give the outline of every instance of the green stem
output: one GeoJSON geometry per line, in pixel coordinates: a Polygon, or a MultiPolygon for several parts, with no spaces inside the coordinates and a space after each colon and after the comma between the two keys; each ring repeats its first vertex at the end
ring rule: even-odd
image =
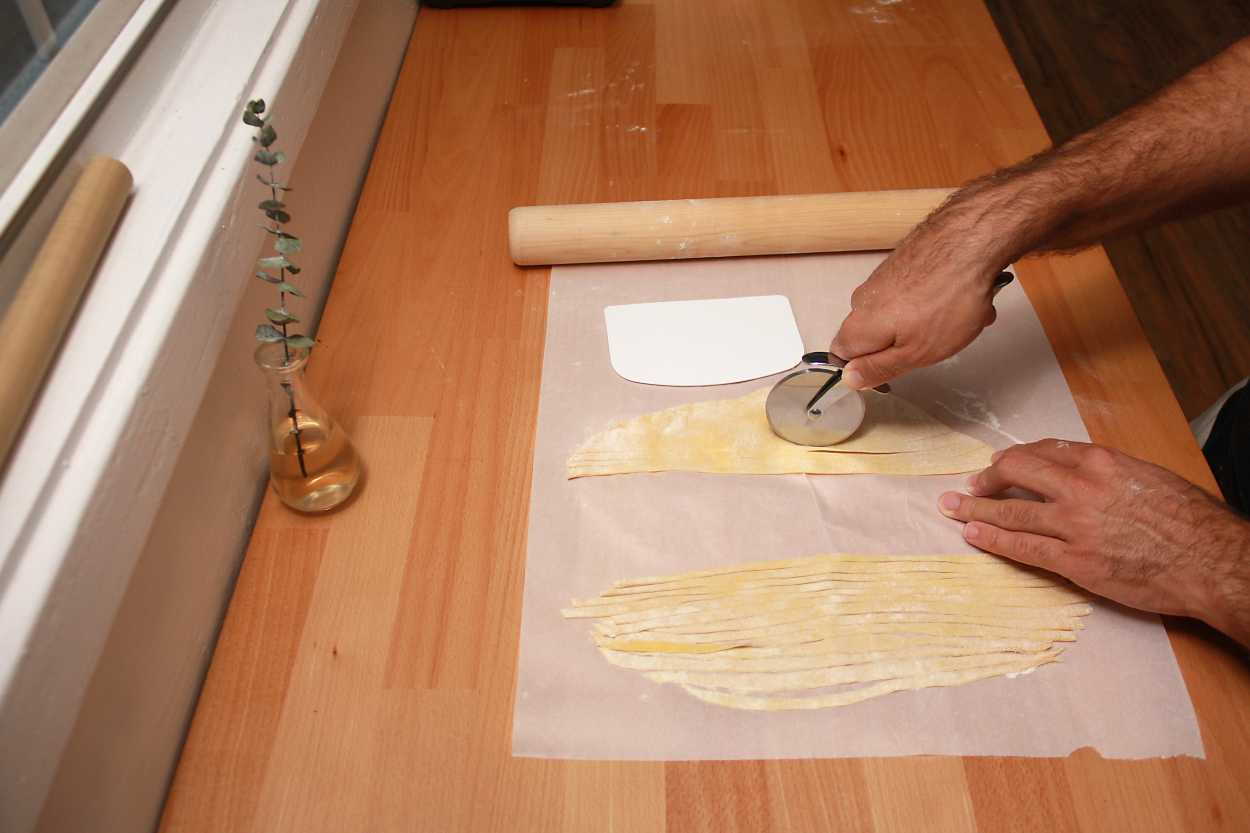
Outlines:
{"type": "MultiPolygon", "coordinates": [[[[301,476],[307,478],[308,474],[306,468],[305,457],[292,386],[287,382],[283,382],[282,386],[288,397],[289,409],[288,414],[291,422],[301,476]]],[[[290,365],[290,357],[289,346],[286,340],[288,334],[286,321],[280,325],[283,337],[284,365],[290,365]]],[[[272,199],[277,202],[277,190],[274,184],[274,174],[271,168],[269,177],[272,199]]],[[[279,309],[285,310],[285,292],[280,289],[280,304],[279,309]]],[[[273,231],[277,232],[281,230],[281,224],[273,219],[273,231]]],[[[285,281],[286,270],[283,266],[280,270],[280,280],[285,281]]]]}

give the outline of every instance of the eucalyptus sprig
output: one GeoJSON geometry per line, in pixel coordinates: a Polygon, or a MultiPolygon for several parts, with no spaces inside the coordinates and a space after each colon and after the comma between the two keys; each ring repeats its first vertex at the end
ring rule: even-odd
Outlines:
{"type": "Polygon", "coordinates": [[[270,222],[260,226],[274,238],[273,247],[277,254],[258,259],[255,277],[277,287],[279,294],[279,305],[265,309],[267,322],[256,327],[256,338],[263,342],[282,342],[286,361],[290,360],[290,348],[311,348],[316,344],[313,339],[300,333],[290,333],[288,327],[301,321],[287,309],[287,295],[302,297],[300,290],[288,280],[288,276],[298,275],[301,268],[289,258],[302,250],[301,239],[282,228],[292,219],[281,196],[293,189],[277,180],[276,167],[287,159],[283,152],[271,149],[278,137],[271,122],[272,114],[264,116],[266,105],[262,98],[248,102],[242,115],[243,123],[258,129],[252,140],[258,147],[252,159],[265,167],[267,173],[257,173],[257,179],[270,190],[270,197],[257,205],[270,222]]]}
{"type": "MultiPolygon", "coordinates": [[[[279,306],[266,308],[267,323],[258,325],[255,334],[258,341],[269,343],[281,342],[283,349],[284,363],[290,365],[290,348],[313,348],[315,341],[302,333],[290,333],[288,327],[301,321],[287,309],[287,296],[303,297],[300,291],[287,277],[297,275],[301,268],[289,258],[302,250],[301,239],[282,228],[292,219],[281,196],[293,189],[277,180],[276,168],[286,160],[285,154],[272,148],[277,139],[277,133],[271,123],[272,114],[265,115],[266,104],[262,99],[248,101],[242,115],[242,122],[257,129],[252,141],[258,146],[252,159],[264,167],[268,174],[258,173],[256,178],[270,190],[270,197],[257,205],[269,222],[260,226],[274,238],[273,247],[278,254],[257,259],[255,277],[276,287],[279,294],[279,306]]],[[[288,401],[288,413],[301,475],[308,477],[293,385],[285,380],[280,382],[288,401]]]]}

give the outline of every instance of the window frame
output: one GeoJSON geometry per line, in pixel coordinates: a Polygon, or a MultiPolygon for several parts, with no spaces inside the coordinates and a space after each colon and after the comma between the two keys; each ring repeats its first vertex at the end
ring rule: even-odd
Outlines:
{"type": "Polygon", "coordinates": [[[114,84],[136,56],[151,31],[167,11],[174,0],[99,0],[0,126],[0,147],[7,149],[0,157],[0,257],[8,246],[17,226],[30,212],[29,205],[40,197],[40,188],[55,171],[56,164],[87,125],[114,84]]]}

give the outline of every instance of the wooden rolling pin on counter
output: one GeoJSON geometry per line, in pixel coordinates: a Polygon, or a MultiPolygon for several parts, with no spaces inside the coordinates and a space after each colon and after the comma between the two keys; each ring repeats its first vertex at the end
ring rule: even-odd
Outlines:
{"type": "Polygon", "coordinates": [[[892,249],[912,228],[947,198],[952,189],[916,189],[817,194],[514,207],[508,215],[511,257],[517,265],[543,265],[892,249]]]}

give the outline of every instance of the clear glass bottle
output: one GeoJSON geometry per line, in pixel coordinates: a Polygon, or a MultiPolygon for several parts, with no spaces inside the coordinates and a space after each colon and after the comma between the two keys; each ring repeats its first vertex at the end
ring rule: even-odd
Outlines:
{"type": "Polygon", "coordinates": [[[303,512],[322,512],[338,506],[349,498],[359,482],[361,469],[359,458],[344,430],[326,413],[309,390],[304,378],[304,370],[308,357],[308,349],[290,347],[279,342],[260,344],[255,353],[255,360],[265,373],[268,392],[266,425],[270,459],[270,483],[285,505],[303,512]]]}

